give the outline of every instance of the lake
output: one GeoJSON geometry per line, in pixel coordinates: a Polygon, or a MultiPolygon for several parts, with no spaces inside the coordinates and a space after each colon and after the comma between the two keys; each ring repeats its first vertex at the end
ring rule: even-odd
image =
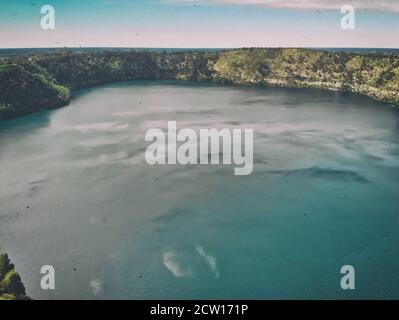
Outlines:
{"type": "Polygon", "coordinates": [[[170,82],[141,81],[114,84],[78,91],[69,106],[0,123],[0,248],[9,253],[31,297],[37,299],[297,299],[399,298],[399,113],[391,107],[358,95],[318,90],[236,87],[170,82]],[[178,128],[252,128],[254,132],[254,170],[250,176],[234,176],[233,166],[215,165],[148,165],[143,158],[148,144],[144,139],[145,132],[152,127],[165,128],[168,120],[177,121],[178,128]],[[56,290],[42,290],[40,286],[42,265],[53,265],[56,273],[56,290]],[[356,272],[356,290],[342,290],[340,269],[343,265],[352,265],[356,272]]]}

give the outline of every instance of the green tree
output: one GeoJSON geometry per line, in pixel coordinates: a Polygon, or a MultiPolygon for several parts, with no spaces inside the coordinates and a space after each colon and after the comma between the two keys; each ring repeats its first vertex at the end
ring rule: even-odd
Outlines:
{"type": "Polygon", "coordinates": [[[14,269],[14,265],[10,261],[8,255],[4,253],[5,254],[0,254],[0,300],[11,300],[30,299],[26,295],[25,288],[21,280],[20,276],[14,269]]]}

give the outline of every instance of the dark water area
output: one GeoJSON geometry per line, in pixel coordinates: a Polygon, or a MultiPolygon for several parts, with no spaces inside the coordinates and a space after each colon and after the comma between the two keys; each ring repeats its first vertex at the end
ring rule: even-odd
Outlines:
{"type": "Polygon", "coordinates": [[[174,82],[156,82],[151,81],[113,84],[79,91],[70,106],[0,123],[0,247],[9,254],[33,299],[269,299],[298,299],[399,298],[399,110],[359,95],[318,90],[234,87],[174,82]],[[234,176],[233,166],[213,165],[168,165],[150,166],[145,162],[144,153],[148,145],[143,138],[149,128],[165,128],[170,120],[177,121],[178,128],[252,128],[254,132],[254,170],[250,176],[234,176]],[[52,264],[56,271],[56,290],[45,291],[40,288],[40,267],[52,264]],[[356,290],[341,290],[340,267],[351,264],[356,269],[356,290]]]}

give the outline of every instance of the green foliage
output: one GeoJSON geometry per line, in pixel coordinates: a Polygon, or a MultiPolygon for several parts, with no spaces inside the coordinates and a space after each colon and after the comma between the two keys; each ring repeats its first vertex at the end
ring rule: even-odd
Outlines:
{"type": "Polygon", "coordinates": [[[61,85],[44,69],[39,66],[33,61],[20,61],[19,64],[0,72],[0,119],[9,118],[31,113],[35,111],[59,107],[68,103],[71,97],[69,89],[61,85]]]}
{"type": "Polygon", "coordinates": [[[7,64],[0,65],[0,120],[30,113],[39,110],[55,108],[68,104],[71,98],[71,90],[83,88],[116,81],[137,80],[164,80],[214,81],[219,83],[276,86],[322,88],[332,90],[350,91],[365,94],[377,100],[398,105],[399,93],[399,57],[394,55],[374,54],[362,54],[339,52],[327,52],[293,48],[250,48],[215,52],[153,52],[123,51],[83,52],[75,53],[66,51],[53,53],[15,56],[7,58],[7,64]]]}
{"type": "Polygon", "coordinates": [[[0,283],[0,290],[14,293],[18,296],[25,295],[25,290],[23,284],[21,283],[21,279],[19,275],[15,270],[12,270],[8,272],[0,283]]]}
{"type": "Polygon", "coordinates": [[[14,269],[14,265],[10,261],[7,254],[1,254],[0,257],[0,300],[29,299],[26,295],[25,288],[18,273],[14,269]]]}
{"type": "Polygon", "coordinates": [[[11,264],[7,254],[3,253],[5,254],[0,254],[0,280],[4,278],[6,274],[14,268],[13,264],[11,264]]]}
{"type": "Polygon", "coordinates": [[[373,54],[335,53],[292,48],[288,49],[254,49],[236,50],[223,53],[215,65],[218,80],[225,83],[234,83],[270,85],[293,87],[306,87],[323,88],[333,90],[351,91],[364,94],[378,100],[398,105],[399,91],[399,57],[390,55],[373,54]]]}
{"type": "Polygon", "coordinates": [[[0,64],[0,72],[8,70],[16,66],[12,64],[0,64]]]}
{"type": "Polygon", "coordinates": [[[4,295],[0,295],[0,300],[17,300],[16,296],[11,294],[2,294],[4,295]]]}
{"type": "Polygon", "coordinates": [[[52,88],[58,92],[58,98],[66,102],[70,100],[71,96],[71,94],[70,90],[66,87],[52,82],[50,85],[51,87],[52,88]]]}

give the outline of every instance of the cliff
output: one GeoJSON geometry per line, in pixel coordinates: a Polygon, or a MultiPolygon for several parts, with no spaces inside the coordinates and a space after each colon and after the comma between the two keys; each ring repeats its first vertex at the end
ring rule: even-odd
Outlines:
{"type": "Polygon", "coordinates": [[[399,105],[399,56],[376,54],[358,54],[343,52],[327,52],[298,49],[248,49],[223,53],[214,67],[217,72],[217,77],[223,80],[226,79],[233,83],[254,84],[293,87],[321,88],[332,90],[355,92],[369,96],[376,100],[392,104],[399,105]]]}
{"type": "Polygon", "coordinates": [[[8,58],[0,64],[0,119],[10,118],[40,110],[60,107],[67,104],[71,98],[71,90],[117,81],[134,80],[175,80],[208,81],[223,83],[270,86],[321,88],[331,90],[348,91],[366,95],[376,100],[399,106],[399,57],[394,55],[376,54],[362,54],[342,52],[327,52],[304,49],[262,48],[251,48],[214,52],[144,52],[130,51],[78,52],[64,52],[15,56],[8,58]]]}
{"type": "Polygon", "coordinates": [[[70,90],[56,82],[46,71],[32,64],[25,65],[9,64],[0,66],[0,119],[10,118],[23,115],[42,110],[60,107],[67,104],[71,97],[70,90]]]}

